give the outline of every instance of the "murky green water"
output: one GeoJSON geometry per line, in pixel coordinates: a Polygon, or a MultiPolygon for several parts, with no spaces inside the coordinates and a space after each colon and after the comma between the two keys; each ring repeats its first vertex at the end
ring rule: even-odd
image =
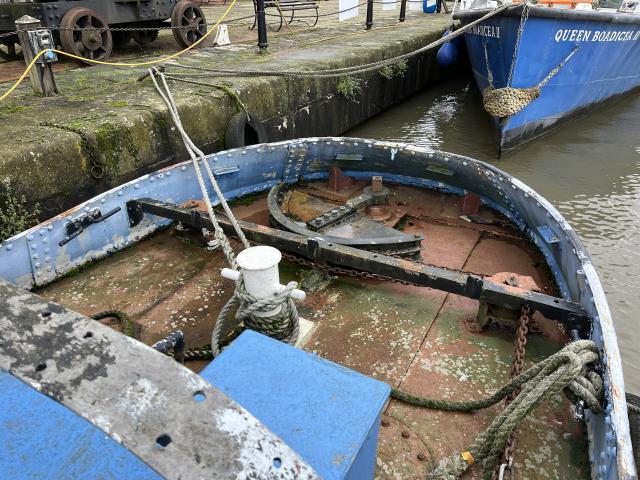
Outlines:
{"type": "Polygon", "coordinates": [[[400,141],[471,156],[494,164],[525,182],[553,203],[570,222],[582,238],[593,258],[606,292],[613,314],[622,355],[627,390],[640,395],[640,235],[640,95],[631,96],[528,145],[504,159],[496,160],[493,127],[481,104],[480,96],[469,79],[462,78],[449,81],[409,100],[345,134],[351,136],[400,141]]]}

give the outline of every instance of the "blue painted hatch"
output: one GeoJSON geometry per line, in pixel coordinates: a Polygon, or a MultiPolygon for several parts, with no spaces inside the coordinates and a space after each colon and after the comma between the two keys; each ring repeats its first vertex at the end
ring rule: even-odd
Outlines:
{"type": "Polygon", "coordinates": [[[201,372],[202,376],[249,411],[307,461],[321,477],[327,480],[364,480],[373,478],[378,432],[381,414],[390,393],[388,385],[336,364],[252,331],[245,331],[217,358],[201,372]]]}
{"type": "Polygon", "coordinates": [[[0,370],[0,479],[27,479],[42,480],[49,479],[144,480],[156,480],[162,478],[129,451],[92,424],[52,399],[38,392],[4,371],[0,370]]]}
{"type": "MultiPolygon", "coordinates": [[[[373,479],[380,416],[390,392],[389,386],[316,356],[251,331],[246,331],[201,373],[203,377],[242,405],[302,456],[324,479],[373,479]]],[[[90,423],[52,399],[38,392],[4,371],[0,373],[0,479],[70,479],[74,478],[150,480],[161,478],[133,454],[90,423]]]]}

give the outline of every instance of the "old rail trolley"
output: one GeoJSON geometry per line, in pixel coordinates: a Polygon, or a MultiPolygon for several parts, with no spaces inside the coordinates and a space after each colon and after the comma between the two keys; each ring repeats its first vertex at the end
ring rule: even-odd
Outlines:
{"type": "MultiPolygon", "coordinates": [[[[43,27],[52,29],[55,43],[65,51],[92,60],[105,60],[109,58],[113,49],[123,46],[132,40],[141,45],[147,45],[157,39],[160,28],[168,26],[165,22],[170,19],[173,35],[178,45],[183,48],[190,46],[203,36],[207,30],[206,18],[200,6],[188,0],[78,0],[54,1],[30,0],[26,1],[0,0],[0,35],[16,31],[15,21],[25,15],[39,19],[43,27]]],[[[17,34],[0,36],[0,57],[10,60],[19,56],[19,43],[17,34]]]]}

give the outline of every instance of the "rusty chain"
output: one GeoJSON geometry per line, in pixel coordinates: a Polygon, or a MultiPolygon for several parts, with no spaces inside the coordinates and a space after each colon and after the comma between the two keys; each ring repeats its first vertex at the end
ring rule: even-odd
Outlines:
{"type": "Polygon", "coordinates": [[[420,285],[416,283],[400,280],[390,277],[363,271],[344,268],[313,261],[290,253],[282,252],[282,257],[292,263],[316,270],[320,270],[340,276],[344,276],[354,278],[373,280],[382,280],[404,285],[420,285]]]}
{"type": "MultiPolygon", "coordinates": [[[[526,306],[522,308],[517,329],[514,344],[514,353],[510,377],[512,379],[518,376],[522,373],[526,354],[527,336],[532,321],[530,308],[526,306]]],[[[513,457],[515,449],[516,435],[516,430],[514,429],[508,439],[503,455],[503,462],[497,464],[493,475],[493,480],[499,479],[499,472],[505,470],[504,464],[507,470],[511,470],[513,466],[513,457]]],[[[516,389],[505,398],[505,409],[509,404],[519,393],[521,389],[516,389]]]]}

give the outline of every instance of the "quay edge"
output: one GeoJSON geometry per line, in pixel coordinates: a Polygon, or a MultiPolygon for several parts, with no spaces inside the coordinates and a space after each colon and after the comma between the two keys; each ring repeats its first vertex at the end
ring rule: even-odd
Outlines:
{"type": "MultiPolygon", "coordinates": [[[[10,101],[0,106],[0,142],[3,146],[0,156],[0,179],[10,181],[14,190],[23,193],[29,202],[39,203],[44,218],[54,215],[85,199],[160,167],[187,159],[186,152],[169,114],[150,81],[136,82],[143,69],[117,69],[106,65],[57,73],[56,77],[62,95],[49,98],[35,98],[25,84],[10,101]],[[104,172],[100,179],[90,173],[96,164],[104,172]]],[[[409,59],[404,73],[388,80],[375,73],[368,76],[352,100],[337,91],[338,79],[262,77],[252,78],[197,78],[206,83],[228,82],[250,112],[261,118],[266,128],[268,141],[323,135],[338,135],[434,83],[443,76],[432,50],[409,59]]],[[[238,44],[223,48],[204,48],[185,56],[181,63],[206,67],[287,69],[292,70],[338,68],[377,61],[417,49],[439,38],[452,21],[447,14],[411,18],[395,27],[350,36],[348,44],[339,38],[300,48],[289,36],[272,37],[268,55],[259,55],[254,45],[238,44]]],[[[235,100],[222,90],[179,82],[171,86],[184,124],[189,134],[206,154],[224,149],[224,133],[228,120],[237,110],[235,100]]],[[[315,31],[304,39],[309,41],[328,36],[320,31],[315,31]]]]}

